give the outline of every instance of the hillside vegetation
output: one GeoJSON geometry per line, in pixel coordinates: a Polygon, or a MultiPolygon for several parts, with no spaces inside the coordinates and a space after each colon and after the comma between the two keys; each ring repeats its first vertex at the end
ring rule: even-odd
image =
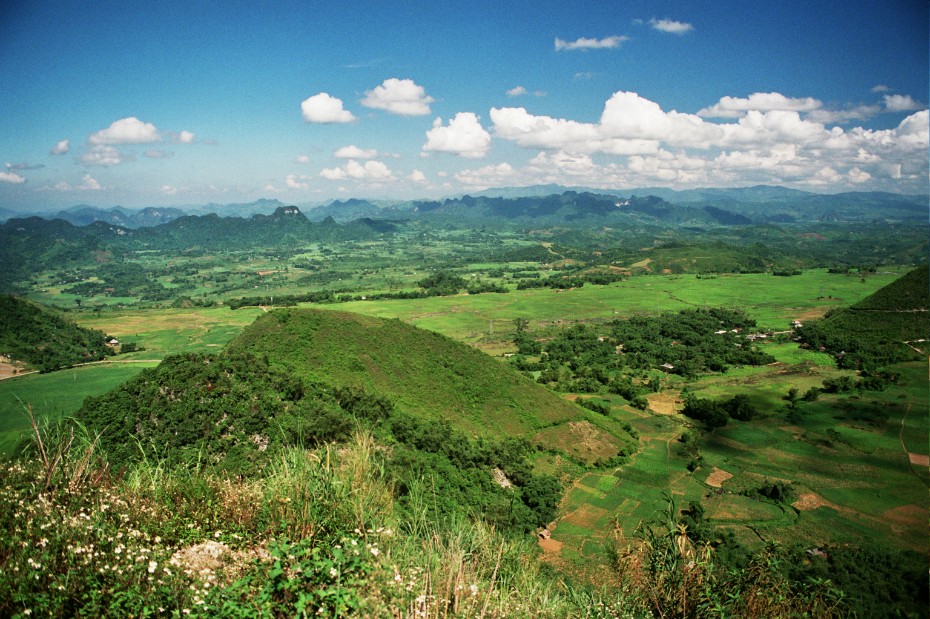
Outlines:
{"type": "Polygon", "coordinates": [[[107,336],[102,332],[81,327],[63,317],[60,313],[35,303],[4,294],[0,299],[0,354],[45,372],[85,362],[100,360],[115,353],[106,343],[107,336]]]}
{"type": "Polygon", "coordinates": [[[357,387],[381,394],[391,399],[400,411],[427,419],[444,420],[469,433],[484,437],[505,436],[526,436],[541,428],[573,420],[585,412],[477,350],[431,331],[423,330],[397,320],[386,320],[344,312],[307,309],[284,309],[264,314],[229,344],[229,352],[246,351],[268,358],[271,365],[314,380],[325,380],[357,387]]]}
{"type": "Polygon", "coordinates": [[[916,269],[848,308],[831,311],[821,320],[806,324],[800,331],[801,339],[812,347],[821,348],[835,356],[841,367],[872,370],[889,364],[926,358],[926,354],[918,351],[926,347],[920,345],[930,338],[930,272],[926,265],[916,269]]]}

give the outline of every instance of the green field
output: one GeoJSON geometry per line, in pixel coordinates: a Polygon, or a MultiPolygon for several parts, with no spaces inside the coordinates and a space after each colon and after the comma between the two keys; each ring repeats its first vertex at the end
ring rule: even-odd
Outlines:
{"type": "Polygon", "coordinates": [[[27,408],[31,407],[36,419],[52,422],[73,413],[79,408],[85,397],[104,393],[131,378],[147,367],[153,367],[157,362],[122,363],[121,362],[95,364],[44,374],[32,374],[0,381],[0,454],[9,455],[20,436],[31,428],[27,408]]]}

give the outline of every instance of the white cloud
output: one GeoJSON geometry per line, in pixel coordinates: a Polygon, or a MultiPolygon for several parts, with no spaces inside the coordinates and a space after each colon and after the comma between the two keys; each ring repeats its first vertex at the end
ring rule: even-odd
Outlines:
{"type": "Polygon", "coordinates": [[[872,179],[872,175],[864,171],[857,167],[852,167],[847,174],[847,176],[852,183],[859,184],[867,182],[872,179]]]}
{"type": "Polygon", "coordinates": [[[684,34],[692,30],[693,30],[693,24],[665,19],[657,20],[653,18],[649,23],[653,29],[672,34],[684,34]]]}
{"type": "MultiPolygon", "coordinates": [[[[729,106],[747,108],[734,122],[709,122],[694,114],[662,110],[659,105],[632,92],[617,92],[606,102],[600,120],[593,123],[530,114],[525,108],[492,108],[493,134],[525,148],[544,149],[527,166],[513,172],[512,185],[555,182],[617,187],[655,185],[726,186],[752,184],[812,185],[838,190],[867,186],[885,190],[927,191],[927,151],[930,146],[930,112],[922,110],[909,115],[894,129],[876,130],[854,127],[827,126],[815,119],[839,120],[876,113],[873,105],[838,111],[823,110],[814,99],[789,99],[776,93],[740,100],[744,104],[729,106]],[[751,107],[814,107],[809,113],[792,109],[747,109],[751,107]]],[[[477,185],[478,179],[465,170],[461,177],[477,185]]]]}
{"type": "Polygon", "coordinates": [[[55,146],[50,150],[50,154],[55,155],[62,155],[68,153],[70,150],[70,141],[67,139],[58,141],[55,146]]]}
{"type": "Polygon", "coordinates": [[[169,185],[165,184],[161,186],[160,191],[165,195],[177,195],[178,189],[169,185]]]}
{"type": "Polygon", "coordinates": [[[520,96],[528,94],[528,92],[526,88],[522,86],[517,86],[505,92],[508,97],[513,97],[520,96]]]}
{"type": "Polygon", "coordinates": [[[891,90],[889,86],[880,84],[877,85],[871,88],[871,92],[877,93],[882,92],[886,92],[891,90]]]}
{"type": "Polygon", "coordinates": [[[172,156],[172,154],[163,150],[159,149],[149,149],[143,153],[143,156],[148,158],[155,159],[160,159],[167,158],[172,156]]]}
{"type": "Polygon", "coordinates": [[[394,114],[405,116],[420,116],[430,114],[429,104],[436,100],[427,95],[423,87],[408,79],[389,78],[372,90],[366,92],[366,97],[360,102],[366,107],[384,110],[394,114]]]}
{"type": "Polygon", "coordinates": [[[746,98],[724,96],[715,105],[703,109],[697,112],[697,116],[716,118],[739,118],[744,116],[747,112],[752,110],[765,112],[775,110],[805,112],[816,110],[822,107],[822,102],[813,98],[790,98],[776,92],[768,93],[755,93],[746,98]]]}
{"type": "Polygon", "coordinates": [[[13,172],[8,172],[0,171],[0,182],[15,184],[22,184],[26,182],[26,178],[17,173],[13,172]]]}
{"type": "Polygon", "coordinates": [[[885,95],[883,97],[886,110],[892,112],[914,111],[923,109],[927,106],[914,100],[910,95],[885,95]]]}
{"type": "Polygon", "coordinates": [[[356,119],[352,113],[343,109],[343,101],[324,92],[312,96],[304,100],[301,104],[302,116],[306,122],[330,124],[331,123],[347,123],[354,122],[356,119]]]}
{"type": "Polygon", "coordinates": [[[555,51],[562,51],[600,49],[610,49],[619,47],[622,42],[628,40],[628,37],[615,35],[599,39],[582,37],[574,41],[568,41],[558,38],[554,40],[555,51]]]}
{"type": "Polygon", "coordinates": [[[82,179],[82,184],[78,186],[78,189],[83,190],[101,190],[102,188],[98,181],[96,180],[88,174],[85,174],[82,179]]]}
{"type": "Polygon", "coordinates": [[[363,165],[354,160],[350,160],[342,167],[324,169],[320,172],[320,176],[329,180],[337,180],[352,179],[364,181],[385,181],[393,179],[393,175],[389,168],[382,162],[369,160],[363,165]]]}
{"type": "Polygon", "coordinates": [[[490,147],[491,136],[481,125],[476,114],[469,112],[464,112],[456,114],[447,126],[443,126],[441,117],[434,120],[433,128],[426,132],[427,141],[423,148],[423,152],[442,152],[455,154],[467,158],[480,158],[486,155],[490,147]]]}
{"type": "Polygon", "coordinates": [[[484,189],[509,183],[514,174],[514,170],[510,164],[505,162],[495,165],[491,165],[475,170],[464,170],[454,174],[454,178],[460,183],[470,189],[484,189]]]}
{"type": "Polygon", "coordinates": [[[115,121],[107,128],[96,132],[88,137],[88,143],[94,145],[131,144],[151,143],[160,141],[161,137],[157,129],[153,124],[144,122],[135,117],[129,117],[115,121]]]}
{"type": "Polygon", "coordinates": [[[311,161],[310,157],[306,155],[298,155],[300,156],[296,157],[295,162],[299,164],[309,164],[311,161]]]}
{"type": "Polygon", "coordinates": [[[428,180],[424,173],[420,170],[414,169],[407,177],[407,179],[415,183],[424,184],[428,182],[428,180]]]}
{"type": "Polygon", "coordinates": [[[132,159],[112,146],[96,145],[85,150],[80,158],[80,162],[86,165],[94,165],[107,166],[116,165],[132,159]]]}
{"type": "Polygon", "coordinates": [[[178,133],[172,133],[172,141],[177,143],[190,144],[194,142],[195,137],[193,133],[187,130],[183,130],[178,133]]]}
{"type": "Polygon", "coordinates": [[[371,159],[378,156],[378,151],[375,149],[362,149],[354,145],[351,145],[342,147],[334,151],[333,156],[337,158],[348,159],[371,159]]]}
{"type": "Polygon", "coordinates": [[[285,177],[285,184],[289,189],[302,190],[308,189],[309,185],[302,180],[307,177],[290,174],[285,177]]]}
{"type": "Polygon", "coordinates": [[[824,124],[830,124],[843,123],[855,120],[866,120],[873,117],[881,112],[881,107],[877,105],[859,105],[848,109],[838,110],[816,109],[804,114],[807,120],[824,124]]]}

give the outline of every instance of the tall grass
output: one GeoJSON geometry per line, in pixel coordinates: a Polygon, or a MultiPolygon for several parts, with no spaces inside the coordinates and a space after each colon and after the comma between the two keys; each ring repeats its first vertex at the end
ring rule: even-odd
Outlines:
{"type": "Polygon", "coordinates": [[[348,443],[309,450],[295,448],[281,451],[261,479],[225,479],[200,468],[171,469],[155,459],[114,474],[93,439],[78,426],[64,423],[39,428],[20,460],[0,466],[0,616],[219,617],[347,616],[432,618],[473,617],[575,617],[832,616],[838,607],[818,589],[802,595],[778,577],[772,565],[760,560],[744,574],[722,574],[715,568],[712,549],[693,545],[680,528],[652,528],[616,553],[616,570],[601,590],[567,582],[539,559],[532,539],[506,537],[489,525],[466,514],[450,513],[435,521],[425,518],[432,500],[430,479],[411,485],[405,511],[398,508],[383,449],[368,434],[358,433],[348,443]]]}

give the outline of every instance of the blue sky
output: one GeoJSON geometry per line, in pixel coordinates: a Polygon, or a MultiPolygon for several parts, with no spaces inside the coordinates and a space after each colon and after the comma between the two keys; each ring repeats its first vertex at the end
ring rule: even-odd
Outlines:
{"type": "Polygon", "coordinates": [[[17,209],[57,208],[79,203],[134,206],[239,202],[265,197],[303,205],[333,198],[419,198],[549,182],[609,188],[740,186],[776,184],[823,192],[870,190],[926,193],[928,184],[928,2],[840,2],[514,2],[474,0],[466,2],[21,2],[14,0],[0,7],[0,206],[17,209]]]}

